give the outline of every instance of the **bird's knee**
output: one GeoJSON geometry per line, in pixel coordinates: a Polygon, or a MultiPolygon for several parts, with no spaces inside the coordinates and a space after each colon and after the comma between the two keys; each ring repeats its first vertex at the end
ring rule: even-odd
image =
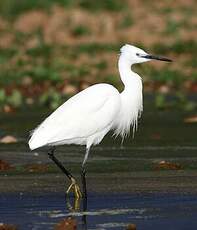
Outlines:
{"type": "Polygon", "coordinates": [[[51,159],[54,155],[54,153],[50,151],[51,152],[48,152],[49,159],[50,157],[51,159]]]}
{"type": "Polygon", "coordinates": [[[87,171],[86,171],[85,167],[82,167],[81,172],[82,175],[85,176],[87,171]]]}
{"type": "Polygon", "coordinates": [[[51,158],[54,157],[54,153],[55,149],[53,148],[48,152],[48,156],[51,158]]]}

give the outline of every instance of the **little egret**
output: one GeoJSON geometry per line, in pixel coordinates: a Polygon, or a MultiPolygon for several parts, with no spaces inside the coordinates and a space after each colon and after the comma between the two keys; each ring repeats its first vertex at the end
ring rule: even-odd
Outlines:
{"type": "Polygon", "coordinates": [[[82,165],[81,176],[82,180],[83,196],[87,198],[86,183],[86,173],[85,166],[87,161],[90,148],[93,145],[99,144],[106,134],[111,130],[113,130],[115,135],[120,135],[123,139],[129,132],[131,126],[134,133],[137,128],[138,119],[142,112],[143,108],[142,82],[140,76],[131,70],[131,66],[136,63],[141,63],[149,61],[153,59],[163,61],[171,62],[171,60],[167,58],[148,54],[141,49],[131,45],[126,44],[120,49],[121,53],[119,59],[118,66],[120,74],[120,77],[124,85],[124,90],[120,93],[116,88],[109,84],[102,83],[91,86],[73,96],[58,108],[39,125],[32,133],[29,142],[29,147],[32,150],[45,146],[52,146],[48,155],[55,163],[66,175],[70,179],[71,183],[67,190],[67,195],[72,189],[76,198],[82,197],[82,194],[76,180],[73,176],[61,163],[54,155],[54,146],[68,144],[86,145],[86,151],[82,165]]]}

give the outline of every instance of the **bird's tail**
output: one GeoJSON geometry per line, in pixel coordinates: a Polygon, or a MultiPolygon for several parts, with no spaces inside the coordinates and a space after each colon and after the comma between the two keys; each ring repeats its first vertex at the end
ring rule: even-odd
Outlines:
{"type": "Polygon", "coordinates": [[[36,129],[34,130],[30,133],[30,138],[28,144],[30,149],[33,150],[43,146],[46,145],[46,141],[42,138],[41,138],[36,131],[38,130],[36,129]]]}

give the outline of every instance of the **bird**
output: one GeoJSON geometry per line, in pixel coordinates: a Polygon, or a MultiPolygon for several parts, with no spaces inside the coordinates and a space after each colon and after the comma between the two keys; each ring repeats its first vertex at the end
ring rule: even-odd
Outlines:
{"type": "Polygon", "coordinates": [[[142,113],[143,109],[143,91],[142,79],[137,73],[132,70],[132,65],[153,60],[171,62],[172,60],[165,57],[153,55],[146,52],[142,49],[130,44],[125,44],[120,49],[120,53],[118,63],[120,78],[125,88],[120,92],[112,85],[105,83],[101,83],[92,85],[73,96],[64,103],[53,112],[36,128],[32,132],[28,143],[31,150],[46,146],[50,148],[48,155],[70,180],[70,184],[66,192],[66,194],[73,192],[76,198],[87,197],[86,178],[86,165],[91,147],[100,143],[106,134],[111,130],[112,130],[115,136],[120,135],[123,139],[130,133],[131,129],[133,133],[137,130],[138,120],[142,113]],[[82,192],[75,178],[56,157],[54,153],[56,146],[66,144],[85,145],[86,149],[81,167],[82,192]]]}

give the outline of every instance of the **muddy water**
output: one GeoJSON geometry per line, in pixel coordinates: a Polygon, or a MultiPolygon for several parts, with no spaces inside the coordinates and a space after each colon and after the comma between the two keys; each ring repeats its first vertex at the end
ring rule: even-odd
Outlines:
{"type": "MultiPolygon", "coordinates": [[[[30,152],[26,143],[28,131],[36,125],[48,112],[42,111],[37,112],[28,110],[12,115],[0,116],[0,135],[10,134],[18,137],[19,143],[7,145],[0,144],[0,159],[9,163],[13,169],[0,172],[0,222],[18,225],[18,229],[55,229],[58,222],[64,221],[71,216],[76,223],[79,229],[126,229],[127,224],[134,223],[138,229],[197,229],[196,213],[197,209],[197,146],[196,137],[197,125],[193,123],[183,123],[184,119],[188,114],[167,111],[159,112],[153,111],[145,113],[134,139],[128,137],[121,146],[121,140],[106,137],[101,145],[93,148],[87,165],[88,203],[88,209],[82,213],[82,207],[77,211],[71,211],[65,200],[64,193],[68,182],[47,157],[46,149],[30,152]],[[159,162],[167,162],[164,168],[159,162]]],[[[57,148],[56,156],[72,171],[79,181],[80,166],[84,153],[84,147],[66,146],[57,148]]]]}

